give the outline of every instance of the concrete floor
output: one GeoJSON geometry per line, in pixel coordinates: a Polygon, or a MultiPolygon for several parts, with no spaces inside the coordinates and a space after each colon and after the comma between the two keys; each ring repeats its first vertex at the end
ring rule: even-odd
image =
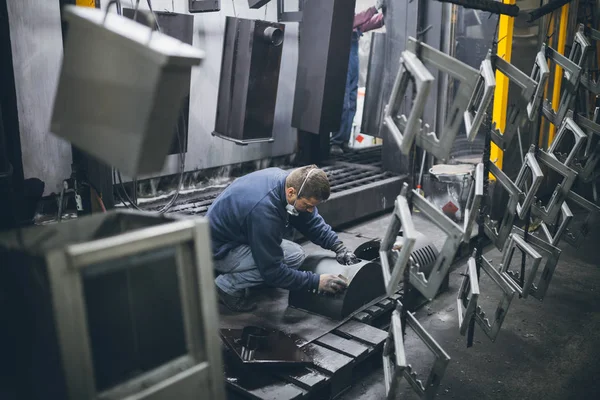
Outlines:
{"type": "MultiPolygon", "coordinates": [[[[437,397],[463,399],[538,399],[555,400],[599,398],[594,393],[600,392],[600,281],[600,255],[595,247],[600,243],[600,231],[596,229],[579,250],[562,243],[563,252],[544,302],[532,298],[522,299],[515,296],[496,342],[492,343],[480,328],[476,326],[474,347],[466,348],[466,337],[459,334],[456,306],[456,296],[467,261],[455,263],[450,275],[450,289],[416,312],[417,319],[452,358],[440,386],[437,397]]],[[[340,236],[351,249],[366,241],[383,236],[390,216],[383,216],[341,231],[340,236]]],[[[339,398],[343,400],[360,399],[382,399],[385,395],[383,372],[379,369],[365,376],[339,398]]],[[[425,368],[431,364],[427,349],[417,343],[409,331],[405,340],[407,360],[416,370],[428,372],[425,368]]],[[[491,314],[498,300],[498,294],[487,277],[482,277],[480,284],[481,293],[479,304],[491,314]]],[[[441,242],[433,226],[419,218],[415,223],[416,227],[431,237],[438,237],[434,241],[439,250],[441,242]]],[[[402,399],[418,399],[404,379],[401,385],[403,392],[402,399]]],[[[496,265],[500,262],[500,253],[490,247],[484,255],[496,265]]],[[[317,247],[309,243],[304,245],[307,252],[316,251],[317,247]]]]}

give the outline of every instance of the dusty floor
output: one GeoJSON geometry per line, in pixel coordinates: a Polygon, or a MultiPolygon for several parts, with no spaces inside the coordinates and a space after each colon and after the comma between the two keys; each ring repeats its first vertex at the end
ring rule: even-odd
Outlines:
{"type": "MultiPolygon", "coordinates": [[[[600,391],[600,288],[600,254],[596,248],[600,243],[600,229],[595,230],[580,249],[574,249],[562,242],[563,252],[544,302],[532,298],[522,299],[515,296],[496,342],[492,343],[479,327],[476,328],[474,346],[466,348],[466,337],[459,334],[456,306],[456,296],[465,268],[465,261],[454,266],[450,276],[450,289],[416,313],[417,319],[451,357],[437,396],[441,398],[472,399],[594,399],[600,391]]],[[[344,230],[340,235],[349,247],[354,248],[368,239],[381,237],[385,232],[389,216],[384,216],[344,230]]],[[[379,369],[366,376],[340,398],[344,400],[357,399],[382,399],[385,395],[383,372],[379,369]]],[[[407,337],[406,343],[407,361],[420,371],[431,364],[427,350],[414,343],[414,338],[407,337]]],[[[480,304],[491,314],[498,300],[498,295],[488,277],[482,277],[480,304]]],[[[416,226],[434,238],[436,228],[417,220],[416,226]]],[[[487,249],[485,256],[496,265],[500,262],[500,254],[494,249],[487,249]]],[[[404,391],[403,399],[418,399],[403,379],[401,387],[404,391]]],[[[314,251],[316,246],[309,243],[304,245],[307,252],[314,251]]],[[[437,247],[441,248],[441,240],[435,239],[437,247]]]]}

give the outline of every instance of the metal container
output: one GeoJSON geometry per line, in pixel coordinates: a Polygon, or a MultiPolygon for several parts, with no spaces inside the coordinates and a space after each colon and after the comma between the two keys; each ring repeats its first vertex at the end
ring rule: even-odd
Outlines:
{"type": "Polygon", "coordinates": [[[169,36],[153,31],[143,25],[121,16],[90,8],[66,6],[64,14],[69,26],[61,72],[55,100],[50,130],[86,152],[132,176],[153,173],[161,170],[173,139],[173,129],[178,119],[183,98],[189,91],[189,77],[191,66],[199,64],[204,56],[204,52],[169,36]]]}

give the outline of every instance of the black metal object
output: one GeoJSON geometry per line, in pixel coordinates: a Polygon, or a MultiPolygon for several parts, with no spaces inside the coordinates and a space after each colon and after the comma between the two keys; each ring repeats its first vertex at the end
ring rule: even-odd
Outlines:
{"type": "Polygon", "coordinates": [[[258,9],[262,7],[271,1],[272,0],[248,0],[248,2],[249,8],[254,9],[258,9]]]}
{"type": "Polygon", "coordinates": [[[242,144],[257,142],[273,141],[272,133],[284,35],[285,25],[274,22],[227,17],[223,50],[215,130],[213,135],[242,144]]]}
{"type": "Polygon", "coordinates": [[[190,13],[216,12],[221,10],[221,0],[188,0],[188,9],[190,13]]]}
{"type": "Polygon", "coordinates": [[[335,320],[343,319],[364,305],[385,294],[385,288],[383,284],[383,276],[381,268],[378,264],[364,261],[353,265],[347,266],[339,264],[334,257],[313,257],[309,256],[301,267],[302,270],[309,271],[319,274],[328,274],[341,275],[347,279],[348,287],[344,292],[334,295],[321,294],[305,291],[290,291],[289,306],[326,316],[335,320]]]}
{"type": "Polygon", "coordinates": [[[306,0],[304,4],[298,55],[298,63],[292,125],[302,131],[329,136],[330,132],[338,130],[340,125],[347,73],[354,13],[355,0],[333,0],[329,1],[313,0],[306,0]]]}
{"type": "Polygon", "coordinates": [[[312,364],[312,358],[306,354],[306,352],[299,348],[293,338],[283,332],[276,330],[271,330],[253,326],[249,326],[242,329],[220,329],[220,335],[223,341],[234,353],[238,359],[237,361],[246,364],[257,364],[274,366],[293,365],[308,365],[312,364]]]}
{"type": "Polygon", "coordinates": [[[383,114],[385,103],[381,94],[384,81],[382,78],[384,72],[385,62],[385,47],[386,33],[374,32],[371,36],[371,43],[369,59],[366,82],[363,115],[361,126],[361,131],[372,136],[381,137],[380,129],[383,118],[383,114]]]}

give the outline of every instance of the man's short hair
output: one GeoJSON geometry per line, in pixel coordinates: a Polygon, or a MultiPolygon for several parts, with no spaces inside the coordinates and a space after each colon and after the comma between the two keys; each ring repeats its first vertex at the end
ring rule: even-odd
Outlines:
{"type": "Polygon", "coordinates": [[[294,169],[288,176],[286,180],[286,188],[293,187],[296,191],[299,198],[314,198],[319,201],[324,201],[328,199],[330,195],[330,184],[326,173],[315,165],[310,165],[294,169]],[[310,171],[310,175],[304,184],[301,193],[299,193],[301,186],[310,171]]]}

